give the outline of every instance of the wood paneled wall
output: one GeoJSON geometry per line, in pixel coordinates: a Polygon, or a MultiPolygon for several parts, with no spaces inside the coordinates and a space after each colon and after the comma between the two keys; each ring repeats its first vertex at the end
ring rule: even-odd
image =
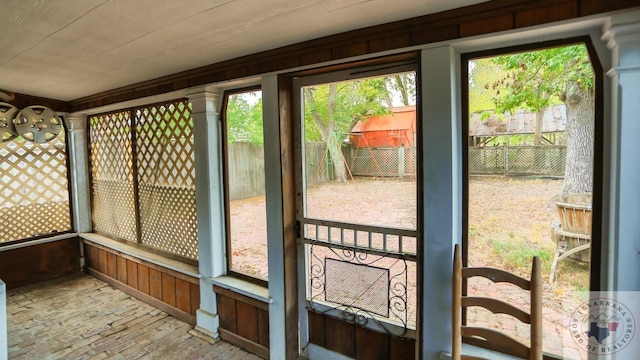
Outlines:
{"type": "Polygon", "coordinates": [[[566,20],[638,6],[638,0],[494,0],[438,13],[365,28],[325,37],[250,55],[115,89],[71,101],[70,106],[73,111],[78,111],[212,83],[235,79],[353,57],[472,36],[539,25],[556,21],[566,20]]]}
{"type": "Polygon", "coordinates": [[[415,348],[416,344],[414,339],[410,339],[400,338],[377,332],[341,320],[333,317],[309,311],[309,330],[310,342],[330,350],[355,359],[372,360],[379,359],[383,360],[394,359],[402,360],[415,358],[415,348]]]}
{"type": "Polygon", "coordinates": [[[80,271],[80,240],[76,237],[34,245],[27,245],[16,249],[0,251],[0,277],[6,284],[9,289],[51,279],[68,274],[80,271]]]}
{"type": "Polygon", "coordinates": [[[220,325],[219,332],[222,339],[238,346],[265,359],[269,359],[269,321],[268,304],[242,295],[214,285],[213,289],[216,293],[218,314],[220,318],[220,325]]]}
{"type": "Polygon", "coordinates": [[[50,108],[55,111],[60,112],[70,112],[70,103],[62,101],[46,98],[39,97],[16,93],[14,100],[8,102],[17,108],[22,109],[29,106],[36,105],[42,105],[50,108]]]}
{"type": "Polygon", "coordinates": [[[83,241],[85,260],[85,271],[90,274],[133,296],[158,308],[185,322],[195,325],[196,321],[195,315],[200,303],[199,283],[198,279],[131,256],[86,240],[83,241]]]}

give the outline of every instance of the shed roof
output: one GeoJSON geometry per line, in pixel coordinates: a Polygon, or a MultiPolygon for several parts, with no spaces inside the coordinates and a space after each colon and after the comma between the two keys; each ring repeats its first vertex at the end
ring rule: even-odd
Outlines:
{"type": "Polygon", "coordinates": [[[407,106],[405,107],[393,108],[391,114],[377,115],[366,118],[357,122],[350,132],[354,133],[359,133],[377,131],[402,130],[411,130],[415,129],[416,113],[415,106],[407,106]]]}

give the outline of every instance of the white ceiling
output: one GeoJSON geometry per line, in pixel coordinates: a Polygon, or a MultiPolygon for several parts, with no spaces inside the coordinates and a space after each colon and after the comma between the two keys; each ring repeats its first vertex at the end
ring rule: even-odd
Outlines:
{"type": "Polygon", "coordinates": [[[92,94],[237,57],[341,32],[446,10],[481,2],[485,0],[0,0],[0,88],[7,91],[68,101],[92,94]]]}

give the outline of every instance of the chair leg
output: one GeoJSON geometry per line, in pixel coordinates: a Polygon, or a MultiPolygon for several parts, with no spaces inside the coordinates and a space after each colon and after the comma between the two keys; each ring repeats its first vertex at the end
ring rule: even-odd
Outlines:
{"type": "Polygon", "coordinates": [[[549,283],[552,284],[554,283],[555,274],[556,272],[556,268],[558,264],[560,253],[559,249],[557,248],[555,252],[554,258],[552,264],[550,271],[549,279],[549,283]]]}
{"type": "Polygon", "coordinates": [[[560,254],[560,250],[561,246],[560,239],[558,233],[559,228],[560,230],[560,221],[556,220],[552,223],[551,237],[556,245],[556,249],[549,276],[549,283],[553,285],[557,265],[560,254]]]}
{"type": "Polygon", "coordinates": [[[558,263],[571,255],[578,252],[586,250],[590,248],[590,243],[589,243],[579,246],[567,251],[564,251],[561,255],[560,247],[557,248],[552,265],[551,270],[549,282],[553,283],[557,265],[558,263]]]}

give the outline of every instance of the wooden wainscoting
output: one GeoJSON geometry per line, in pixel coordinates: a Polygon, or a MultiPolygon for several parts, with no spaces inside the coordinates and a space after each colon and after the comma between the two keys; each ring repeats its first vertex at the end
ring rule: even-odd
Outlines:
{"type": "Polygon", "coordinates": [[[19,245],[20,247],[0,249],[0,278],[6,283],[7,289],[11,289],[30,284],[55,278],[75,272],[80,272],[80,246],[79,237],[74,237],[31,245],[27,242],[19,245]]]}
{"type": "Polygon", "coordinates": [[[196,311],[199,307],[200,301],[199,282],[197,278],[158,265],[92,242],[84,239],[85,271],[94,276],[131,295],[160,309],[181,320],[194,325],[196,324],[196,311]]]}
{"type": "Polygon", "coordinates": [[[242,348],[263,358],[269,359],[269,321],[268,304],[263,302],[214,285],[213,288],[216,293],[218,314],[220,318],[220,323],[219,332],[222,339],[242,348]]]}
{"type": "Polygon", "coordinates": [[[309,330],[310,342],[330,350],[355,359],[371,360],[376,359],[415,359],[415,339],[400,338],[370,330],[360,326],[355,325],[327,315],[309,311],[309,330]]]}

